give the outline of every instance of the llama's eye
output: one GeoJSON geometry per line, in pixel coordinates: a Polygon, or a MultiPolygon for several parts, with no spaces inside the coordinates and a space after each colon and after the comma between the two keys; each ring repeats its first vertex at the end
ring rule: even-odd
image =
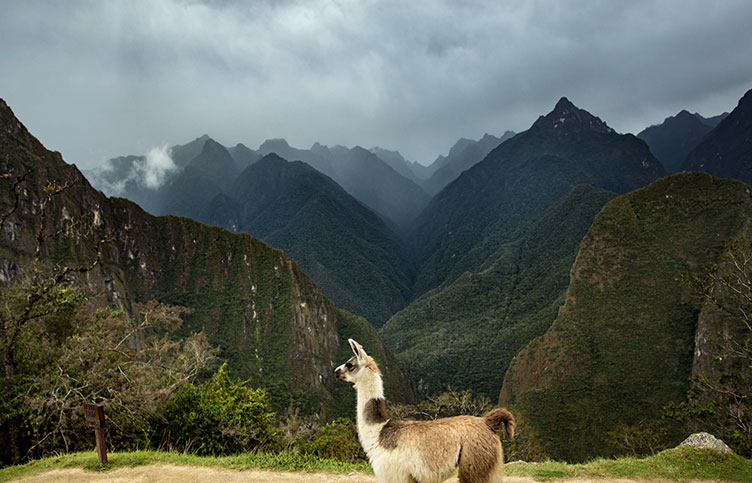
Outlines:
{"type": "Polygon", "coordinates": [[[345,365],[346,368],[350,371],[352,371],[353,370],[355,366],[352,363],[348,362],[345,365]]]}

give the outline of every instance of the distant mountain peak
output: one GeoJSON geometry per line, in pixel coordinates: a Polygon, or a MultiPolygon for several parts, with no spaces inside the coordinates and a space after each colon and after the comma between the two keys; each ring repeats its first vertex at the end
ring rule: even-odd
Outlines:
{"type": "Polygon", "coordinates": [[[200,153],[192,159],[188,166],[188,169],[197,170],[220,185],[224,185],[230,182],[232,178],[238,174],[239,170],[231,154],[224,146],[210,138],[206,140],[200,153]]]}
{"type": "Polygon", "coordinates": [[[283,138],[276,138],[272,139],[268,139],[260,146],[259,151],[267,151],[282,150],[289,149],[290,147],[289,143],[283,138]]]}
{"type": "Polygon", "coordinates": [[[287,163],[288,161],[281,157],[277,154],[273,152],[270,153],[262,157],[258,162],[259,164],[266,163],[287,163]]]}
{"type": "Polygon", "coordinates": [[[748,107],[752,107],[752,89],[749,89],[739,101],[738,106],[739,107],[743,106],[748,107]]]}
{"type": "Polygon", "coordinates": [[[555,106],[553,112],[559,114],[566,115],[569,111],[579,109],[566,97],[561,97],[555,106]]]}
{"type": "MultiPolygon", "coordinates": [[[[23,141],[26,146],[38,153],[42,153],[46,151],[44,147],[27,129],[21,121],[17,118],[12,110],[4,100],[0,97],[0,131],[5,131],[15,138],[23,141]]],[[[57,152],[58,159],[62,162],[62,159],[57,152]]]]}
{"type": "Polygon", "coordinates": [[[204,143],[202,150],[206,152],[225,151],[227,149],[216,141],[212,139],[207,137],[204,143]]]}
{"type": "Polygon", "coordinates": [[[373,147],[368,150],[379,156],[382,154],[390,155],[398,159],[399,159],[408,164],[408,162],[401,153],[397,150],[391,150],[383,148],[376,146],[373,147]]]}
{"type": "Polygon", "coordinates": [[[15,136],[23,135],[24,137],[30,135],[24,126],[16,117],[12,110],[4,100],[5,99],[0,98],[0,129],[1,129],[15,136]]]}
{"type": "Polygon", "coordinates": [[[716,125],[687,156],[682,166],[684,170],[695,170],[704,171],[717,177],[738,179],[747,183],[752,183],[752,167],[749,162],[749,154],[752,150],[752,90],[748,90],[739,101],[737,107],[716,125]]]}
{"type": "Polygon", "coordinates": [[[562,135],[587,131],[606,133],[614,133],[615,131],[599,118],[582,109],[578,108],[566,97],[562,97],[557,103],[554,108],[548,115],[540,117],[533,125],[531,129],[538,130],[554,130],[562,135]]]}

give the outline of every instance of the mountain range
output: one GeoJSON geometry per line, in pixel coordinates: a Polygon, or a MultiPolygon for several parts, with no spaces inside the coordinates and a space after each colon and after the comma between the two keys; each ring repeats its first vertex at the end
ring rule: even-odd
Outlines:
{"type": "Polygon", "coordinates": [[[323,291],[339,305],[367,318],[372,324],[379,326],[393,313],[407,304],[410,299],[412,274],[411,264],[404,256],[399,240],[382,219],[358,202],[330,178],[301,161],[289,162],[272,153],[245,169],[225,192],[216,195],[211,201],[201,220],[237,231],[249,233],[284,251],[299,263],[323,291]]]}
{"type": "MultiPolygon", "coordinates": [[[[748,175],[752,152],[752,90],[747,92],[729,115],[720,117],[718,123],[688,155],[683,168],[702,170],[721,177],[742,179],[720,179],[703,173],[689,172],[673,175],[610,201],[597,216],[583,240],[571,270],[569,285],[554,322],[542,337],[536,338],[514,357],[504,378],[499,400],[516,409],[526,434],[536,443],[532,452],[570,461],[582,461],[598,456],[612,456],[624,452],[623,442],[639,434],[654,447],[680,438],[685,431],[683,424],[667,421],[663,408],[698,398],[690,392],[690,376],[720,380],[731,364],[739,364],[739,353],[732,350],[718,354],[717,334],[733,334],[728,321],[714,305],[689,296],[681,278],[714,271],[731,242],[750,238],[752,222],[752,195],[748,175]]],[[[734,438],[741,435],[732,427],[723,437],[734,438]]]]}
{"type": "Polygon", "coordinates": [[[689,153],[682,167],[685,170],[692,170],[703,171],[719,177],[738,179],[748,183],[752,183],[752,89],[739,100],[737,107],[710,132],[703,139],[693,151],[689,153]]]}
{"type": "MultiPolygon", "coordinates": [[[[331,367],[350,356],[347,337],[358,337],[380,361],[386,382],[394,398],[411,401],[414,393],[399,364],[381,342],[373,327],[365,320],[335,307],[287,254],[245,234],[235,234],[182,217],[150,215],[129,200],[107,197],[93,188],[75,166],[66,164],[59,153],[47,151],[25,128],[4,101],[0,99],[0,172],[18,176],[28,173],[21,207],[11,213],[0,237],[0,260],[4,282],[24,275],[34,254],[36,228],[44,222],[37,208],[49,183],[70,186],[50,202],[47,229],[59,235],[48,237],[41,257],[51,264],[89,264],[101,250],[101,261],[94,270],[76,277],[72,284],[85,292],[94,306],[132,310],[133,304],[151,299],[192,308],[181,329],[186,334],[203,330],[212,344],[216,345],[236,376],[250,379],[253,384],[266,388],[276,409],[282,410],[291,405],[306,413],[325,418],[348,414],[354,404],[353,392],[334,379],[331,367]]],[[[14,202],[11,190],[0,190],[0,207],[7,213],[14,202]]]]}
{"type": "Polygon", "coordinates": [[[489,152],[508,139],[514,136],[514,132],[506,131],[500,138],[487,133],[477,141],[462,138],[453,145],[446,156],[441,155],[429,166],[434,170],[429,178],[423,181],[422,185],[427,192],[433,196],[459,176],[461,173],[484,159],[489,152]]]}
{"type": "Polygon", "coordinates": [[[421,200],[411,209],[417,211],[427,197],[419,187],[396,172],[373,154],[361,148],[327,147],[316,144],[310,151],[291,148],[284,140],[269,140],[254,152],[240,143],[230,150],[205,135],[186,145],[171,148],[171,153],[176,153],[175,167],[159,188],[145,186],[142,179],[133,175],[134,169],[149,163],[148,156],[132,156],[112,159],[107,169],[86,173],[104,189],[117,185],[125,187],[118,193],[138,203],[151,213],[184,216],[235,232],[242,231],[257,237],[290,254],[337,305],[365,317],[376,326],[382,325],[393,313],[406,305],[410,298],[414,267],[405,257],[397,224],[361,202],[321,171],[311,168],[312,164],[337,172],[350,188],[383,209],[388,204],[405,206],[412,204],[410,192],[421,200]],[[405,196],[385,194],[383,198],[389,203],[379,203],[379,196],[394,190],[409,193],[405,196]],[[309,161],[288,163],[277,154],[309,161]],[[357,177],[358,170],[370,175],[357,177]]]}
{"type": "Polygon", "coordinates": [[[687,110],[682,110],[677,115],[667,118],[659,125],[650,126],[639,133],[637,137],[645,141],[655,156],[664,166],[668,173],[675,173],[681,170],[682,166],[688,155],[713,128],[729,114],[725,113],[707,119],[696,113],[691,115],[687,110]]]}
{"type": "Polygon", "coordinates": [[[316,142],[309,151],[293,148],[283,139],[265,141],[257,151],[263,155],[274,153],[285,159],[292,161],[303,161],[332,178],[353,196],[400,230],[405,230],[427,203],[429,199],[428,195],[413,181],[401,175],[375,154],[361,147],[348,148],[341,146],[327,147],[316,142]]]}
{"type": "MultiPolygon", "coordinates": [[[[751,182],[752,96],[749,91],[730,114],[707,118],[684,111],[636,135],[616,133],[607,123],[564,98],[522,133],[461,140],[429,167],[416,166],[396,151],[316,145],[306,150],[293,148],[285,140],[268,140],[257,151],[240,144],[228,149],[206,136],[171,149],[112,159],[110,170],[94,174],[101,186],[114,187],[152,211],[183,215],[236,232],[250,233],[284,252],[274,250],[248,236],[175,217],[152,217],[125,200],[88,194],[98,205],[123,207],[107,218],[112,226],[145,226],[136,252],[126,243],[112,248],[110,264],[116,289],[106,302],[140,300],[155,292],[161,300],[203,308],[188,320],[187,330],[207,326],[237,369],[256,375],[261,363],[248,358],[252,344],[240,345],[239,319],[249,325],[262,313],[271,314],[271,327],[294,334],[303,327],[341,339],[348,330],[376,344],[392,370],[390,386],[405,400],[413,396],[400,367],[406,367],[424,395],[463,388],[501,400],[519,415],[521,432],[535,440],[539,454],[574,461],[620,453],[613,435],[635,432],[659,419],[662,405],[686,399],[690,376],[700,370],[693,360],[700,307],[685,297],[675,278],[718,261],[724,241],[744,234],[750,217],[749,186],[713,175],[751,182]],[[249,243],[263,268],[250,286],[235,274],[246,251],[229,251],[231,243],[249,243]],[[336,309],[326,297],[370,322],[336,309]],[[714,176],[696,173],[666,174],[680,169],[706,171],[714,176]],[[146,179],[162,183],[157,190],[145,185],[146,179]],[[161,267],[151,277],[143,265],[161,267]],[[234,322],[217,323],[219,312],[234,322]]],[[[349,396],[324,380],[309,401],[291,381],[272,388],[278,402],[285,394],[304,405],[335,408],[349,396]]],[[[269,345],[260,357],[276,381],[288,378],[269,339],[254,340],[269,345]]],[[[298,350],[325,340],[302,337],[298,350]]],[[[117,240],[134,237],[119,228],[112,232],[117,240]]]]}
{"type": "Polygon", "coordinates": [[[555,316],[557,303],[566,289],[567,275],[579,243],[599,209],[614,196],[645,185],[666,173],[641,139],[616,133],[601,120],[562,98],[550,113],[539,118],[529,129],[507,140],[440,192],[418,218],[413,240],[419,263],[415,291],[420,297],[389,320],[379,332],[398,357],[420,375],[422,387],[434,392],[454,387],[469,387],[488,395],[498,394],[506,368],[514,355],[531,340],[546,331],[555,316]]]}
{"type": "MultiPolygon", "coordinates": [[[[428,196],[410,177],[421,183],[436,182],[437,176],[421,181],[413,171],[415,164],[407,161],[397,152],[376,148],[369,150],[339,146],[329,147],[316,143],[308,150],[293,148],[283,139],[266,140],[255,152],[241,144],[228,149],[205,135],[185,145],[170,148],[173,165],[163,171],[162,186],[150,186],[144,182],[150,169],[159,166],[153,155],[112,158],[104,168],[86,173],[96,185],[136,202],[152,213],[185,216],[235,232],[242,231],[256,236],[291,255],[337,305],[365,317],[377,328],[411,300],[415,266],[407,254],[405,238],[408,227],[428,201],[428,196]],[[299,161],[294,169],[281,168],[283,159],[304,161],[311,169],[305,170],[299,161]],[[268,156],[276,156],[278,170],[269,169],[276,163],[265,163],[262,170],[253,167],[268,156]],[[390,161],[384,162],[374,153],[379,153],[390,161]]],[[[480,141],[462,140],[444,157],[437,159],[437,173],[445,177],[476,163],[502,139],[487,134],[480,141]]]]}

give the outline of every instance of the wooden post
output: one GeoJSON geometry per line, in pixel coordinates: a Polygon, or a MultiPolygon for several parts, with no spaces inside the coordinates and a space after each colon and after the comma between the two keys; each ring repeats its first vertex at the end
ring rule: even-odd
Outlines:
{"type": "Polygon", "coordinates": [[[99,462],[103,464],[107,463],[107,457],[104,433],[105,424],[104,411],[103,405],[99,404],[84,404],[84,415],[86,423],[94,429],[95,434],[96,446],[99,462]]]}

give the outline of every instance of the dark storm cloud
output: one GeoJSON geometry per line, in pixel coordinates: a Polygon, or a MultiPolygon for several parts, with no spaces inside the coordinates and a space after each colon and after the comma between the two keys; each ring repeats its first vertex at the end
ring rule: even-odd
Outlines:
{"type": "Polygon", "coordinates": [[[215,0],[208,2],[0,2],[0,92],[30,129],[49,147],[61,150],[68,161],[90,167],[113,155],[147,152],[151,147],[185,142],[206,132],[225,144],[244,143],[254,148],[266,138],[285,137],[296,146],[307,147],[314,142],[399,148],[407,156],[428,163],[461,136],[479,138],[485,131],[524,130],[563,95],[599,116],[619,131],[637,131],[685,108],[710,116],[731,108],[752,83],[752,36],[748,35],[752,1],[645,1],[619,2],[583,1],[370,1],[240,2],[215,0]]]}

